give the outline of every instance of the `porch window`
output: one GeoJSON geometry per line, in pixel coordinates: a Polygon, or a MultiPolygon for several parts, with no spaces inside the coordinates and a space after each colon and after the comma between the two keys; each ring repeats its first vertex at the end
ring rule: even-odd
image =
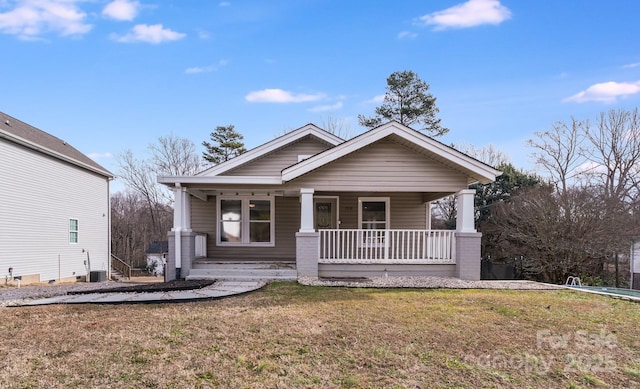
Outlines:
{"type": "Polygon", "coordinates": [[[238,196],[227,198],[219,198],[218,203],[219,227],[219,232],[217,235],[217,245],[246,245],[273,246],[274,242],[274,203],[272,197],[245,197],[238,196]]]}
{"type": "Polygon", "coordinates": [[[69,243],[78,243],[79,241],[79,223],[78,219],[69,219],[69,243]]]}
{"type": "Polygon", "coordinates": [[[374,230],[372,231],[363,231],[363,243],[384,243],[385,230],[389,228],[389,213],[390,209],[389,204],[390,201],[388,197],[366,197],[359,198],[358,217],[358,228],[362,230],[374,230]]]}

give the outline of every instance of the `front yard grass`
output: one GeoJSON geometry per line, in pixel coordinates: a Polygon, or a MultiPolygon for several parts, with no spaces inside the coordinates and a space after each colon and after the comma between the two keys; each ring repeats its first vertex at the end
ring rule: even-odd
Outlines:
{"type": "Polygon", "coordinates": [[[0,309],[0,384],[10,388],[72,387],[229,388],[309,388],[558,387],[640,387],[640,304],[573,291],[363,289],[308,287],[283,281],[250,294],[222,300],[177,304],[121,305],[62,305],[0,309]]]}

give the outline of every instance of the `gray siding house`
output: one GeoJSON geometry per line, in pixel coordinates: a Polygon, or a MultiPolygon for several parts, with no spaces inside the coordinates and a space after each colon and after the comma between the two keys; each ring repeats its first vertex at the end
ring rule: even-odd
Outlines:
{"type": "Polygon", "coordinates": [[[175,195],[174,226],[169,235],[169,252],[166,278],[212,278],[216,268],[235,263],[284,263],[295,269],[297,276],[320,277],[419,276],[430,275],[476,279],[480,277],[480,234],[474,229],[474,191],[469,189],[470,183],[491,183],[500,172],[487,165],[402,124],[390,122],[346,141],[310,124],[193,176],[177,177],[158,177],[159,182],[173,189],[175,195]],[[457,230],[432,230],[430,224],[430,202],[450,195],[458,196],[457,230]]]}
{"type": "Polygon", "coordinates": [[[58,281],[84,280],[89,270],[110,271],[110,216],[109,183],[114,175],[64,141],[10,116],[0,112],[0,276],[6,281],[12,281],[17,278],[23,283],[58,281]]]}

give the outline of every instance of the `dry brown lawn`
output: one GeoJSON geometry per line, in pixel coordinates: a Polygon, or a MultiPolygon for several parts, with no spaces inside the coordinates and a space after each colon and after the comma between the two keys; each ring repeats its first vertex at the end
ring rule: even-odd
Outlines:
{"type": "Polygon", "coordinates": [[[559,387],[640,387],[640,304],[572,291],[540,291],[368,289],[306,287],[293,283],[276,283],[251,294],[215,301],[173,304],[127,305],[62,305],[0,309],[0,386],[11,388],[88,387],[119,388],[210,388],[308,388],[559,387]]]}

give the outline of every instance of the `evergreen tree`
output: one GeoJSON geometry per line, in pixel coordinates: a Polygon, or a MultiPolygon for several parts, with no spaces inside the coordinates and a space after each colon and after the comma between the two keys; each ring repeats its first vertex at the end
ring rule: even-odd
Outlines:
{"type": "Polygon", "coordinates": [[[370,128],[374,128],[387,121],[394,120],[407,126],[418,125],[418,130],[423,131],[432,136],[441,136],[450,130],[440,125],[441,119],[435,118],[439,110],[435,104],[436,98],[428,92],[430,86],[419,78],[417,74],[411,71],[393,72],[387,79],[387,86],[383,104],[375,109],[376,116],[366,117],[358,114],[359,123],[363,126],[370,128]]]}
{"type": "Polygon", "coordinates": [[[217,165],[241,154],[247,151],[244,146],[243,137],[240,133],[236,132],[233,125],[229,125],[227,126],[217,126],[215,130],[210,134],[211,142],[203,141],[202,144],[206,149],[203,153],[203,158],[209,162],[217,165]]]}

